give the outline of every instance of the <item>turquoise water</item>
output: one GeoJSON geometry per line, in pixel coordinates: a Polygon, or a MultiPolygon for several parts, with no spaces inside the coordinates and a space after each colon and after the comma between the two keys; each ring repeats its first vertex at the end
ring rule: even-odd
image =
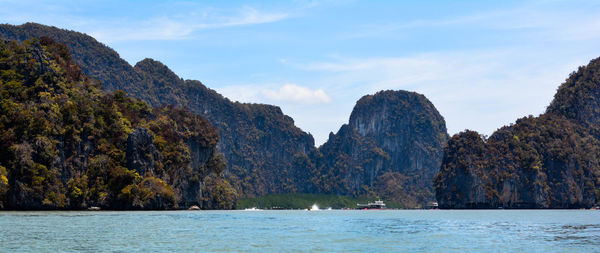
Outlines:
{"type": "Polygon", "coordinates": [[[165,251],[224,252],[248,251],[265,252],[435,252],[600,252],[600,211],[580,210],[437,210],[335,211],[216,211],[78,212],[0,212],[0,252],[54,252],[58,251],[109,252],[161,252],[165,251]]]}

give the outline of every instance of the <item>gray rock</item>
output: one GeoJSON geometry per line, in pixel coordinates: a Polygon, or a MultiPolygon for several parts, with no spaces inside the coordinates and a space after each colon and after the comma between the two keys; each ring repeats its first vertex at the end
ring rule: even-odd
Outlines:
{"type": "Polygon", "coordinates": [[[127,167],[138,172],[142,176],[148,174],[154,176],[155,174],[154,168],[155,162],[161,160],[159,152],[153,144],[154,136],[145,128],[138,127],[128,136],[127,143],[126,157],[127,159],[127,167]]]}
{"type": "Polygon", "coordinates": [[[382,197],[401,202],[410,207],[417,207],[434,200],[432,181],[440,166],[444,146],[447,140],[445,121],[429,100],[420,94],[404,91],[381,91],[374,95],[365,96],[359,100],[353,110],[348,124],[342,126],[337,134],[330,134],[329,139],[319,150],[323,155],[319,163],[320,172],[326,179],[319,183],[322,191],[338,194],[355,195],[374,193],[382,197]]]}

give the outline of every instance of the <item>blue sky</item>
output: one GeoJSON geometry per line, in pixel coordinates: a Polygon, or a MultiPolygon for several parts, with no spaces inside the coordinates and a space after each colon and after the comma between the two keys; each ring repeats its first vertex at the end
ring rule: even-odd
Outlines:
{"type": "Polygon", "coordinates": [[[162,61],[182,78],[199,80],[233,100],[279,105],[303,130],[313,134],[317,145],[323,144],[330,131],[336,132],[347,120],[354,104],[360,97],[385,89],[400,89],[419,92],[429,98],[444,117],[451,135],[468,128],[488,135],[498,128],[515,121],[518,117],[542,114],[558,87],[573,70],[600,56],[600,2],[596,1],[270,1],[102,1],[0,1],[0,22],[14,24],[36,22],[87,33],[115,50],[132,65],[146,57],[162,61]]]}

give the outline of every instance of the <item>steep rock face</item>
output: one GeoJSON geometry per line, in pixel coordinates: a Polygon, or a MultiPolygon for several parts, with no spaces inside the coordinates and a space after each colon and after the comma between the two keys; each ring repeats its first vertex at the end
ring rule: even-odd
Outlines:
{"type": "Polygon", "coordinates": [[[263,195],[269,193],[277,193],[306,191],[308,178],[294,176],[308,169],[298,166],[294,163],[295,156],[306,156],[311,152],[315,152],[314,141],[313,137],[295,126],[293,119],[283,113],[279,107],[261,104],[253,104],[233,102],[214,91],[206,87],[199,81],[189,80],[183,81],[161,63],[150,59],[146,59],[136,64],[135,69],[139,74],[152,81],[154,87],[159,87],[161,102],[185,105],[193,111],[204,115],[219,131],[221,137],[218,147],[226,158],[228,166],[227,176],[236,184],[236,188],[246,196],[263,195]]]}
{"type": "MultiPolygon", "coordinates": [[[[128,169],[136,171],[139,175],[152,177],[161,178],[173,186],[175,195],[178,202],[178,206],[187,207],[194,205],[207,209],[231,209],[233,206],[232,200],[217,200],[213,198],[218,196],[208,196],[211,190],[206,184],[210,185],[216,180],[220,179],[220,175],[225,167],[223,162],[220,157],[216,155],[216,143],[201,143],[191,138],[187,139],[183,148],[189,151],[189,157],[182,157],[185,162],[167,172],[161,169],[165,160],[160,151],[156,148],[153,134],[146,128],[138,127],[128,136],[127,143],[126,159],[128,169]]],[[[227,185],[224,180],[213,186],[223,185],[227,185]]],[[[224,192],[223,194],[227,195],[232,193],[224,192]]]]}
{"type": "Polygon", "coordinates": [[[159,209],[184,208],[192,204],[207,208],[234,208],[236,192],[222,176],[225,166],[216,151],[218,136],[216,129],[205,119],[186,110],[170,107],[150,108],[143,102],[127,98],[123,91],[103,95],[97,84],[81,73],[81,69],[72,60],[66,47],[44,36],[39,40],[26,41],[21,44],[10,42],[0,42],[0,207],[10,209],[78,209],[93,206],[114,209],[159,209]]]}
{"type": "Polygon", "coordinates": [[[490,184],[489,177],[485,177],[479,168],[485,168],[489,166],[486,162],[490,159],[487,148],[478,133],[471,131],[462,132],[460,137],[455,136],[449,140],[448,146],[445,153],[442,170],[447,169],[448,166],[455,166],[452,173],[444,182],[449,186],[443,187],[437,186],[437,200],[441,203],[443,208],[447,207],[447,199],[454,199],[461,202],[456,203],[452,206],[456,208],[479,207],[487,207],[486,194],[491,194],[491,190],[484,188],[490,184]]]}
{"type": "Polygon", "coordinates": [[[587,66],[572,74],[559,89],[546,113],[536,117],[531,116],[517,120],[514,125],[501,128],[486,140],[473,131],[467,131],[456,135],[451,138],[445,151],[442,167],[435,179],[436,195],[441,208],[588,208],[600,202],[600,144],[598,132],[600,79],[598,73],[600,65],[597,58],[587,66]]]}
{"type": "Polygon", "coordinates": [[[142,60],[133,67],[123,60],[111,49],[84,34],[32,23],[28,23],[20,26],[0,25],[0,38],[15,40],[23,40],[42,36],[46,36],[66,45],[73,54],[74,61],[80,65],[84,73],[101,81],[105,91],[123,90],[133,97],[138,98],[153,106],[173,105],[187,108],[206,117],[218,130],[221,137],[218,146],[219,151],[224,154],[228,168],[226,174],[242,195],[251,196],[273,193],[307,191],[314,190],[307,182],[309,177],[296,177],[296,175],[305,175],[312,169],[298,165],[304,161],[301,157],[305,157],[312,153],[316,152],[313,137],[295,126],[293,120],[282,112],[279,107],[268,105],[233,102],[208,88],[198,81],[181,79],[160,62],[149,59],[142,60]]]}
{"type": "Polygon", "coordinates": [[[141,175],[145,175],[148,173],[152,175],[155,174],[154,170],[155,162],[162,160],[158,151],[154,145],[154,136],[145,128],[138,127],[128,136],[126,153],[127,163],[127,168],[135,170],[141,175]]]}
{"type": "Polygon", "coordinates": [[[319,164],[322,173],[316,180],[316,185],[326,192],[349,195],[371,194],[398,201],[409,207],[417,207],[433,199],[432,179],[439,168],[447,135],[444,119],[424,96],[413,92],[399,91],[383,91],[373,95],[365,96],[358,101],[350,117],[349,124],[342,126],[336,135],[331,134],[329,139],[319,150],[322,154],[319,164]]]}

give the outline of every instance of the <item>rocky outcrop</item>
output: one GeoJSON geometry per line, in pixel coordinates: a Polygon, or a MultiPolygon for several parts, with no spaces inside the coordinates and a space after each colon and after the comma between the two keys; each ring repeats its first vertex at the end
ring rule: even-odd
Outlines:
{"type": "Polygon", "coordinates": [[[487,139],[472,131],[466,131],[453,136],[444,152],[442,167],[435,179],[436,195],[441,208],[588,208],[600,203],[600,144],[598,132],[598,124],[600,117],[600,74],[600,59],[596,59],[570,76],[565,83],[561,85],[546,113],[536,117],[531,116],[517,120],[515,124],[499,129],[487,139]]]}
{"type": "Polygon", "coordinates": [[[413,92],[401,91],[383,91],[362,98],[358,101],[350,117],[349,123],[341,127],[337,134],[331,133],[329,139],[319,150],[322,154],[319,163],[320,174],[315,184],[324,192],[347,195],[357,195],[368,194],[398,201],[408,207],[417,207],[434,199],[432,180],[441,163],[443,148],[447,139],[445,123],[443,118],[425,96],[413,92]]]}
{"type": "Polygon", "coordinates": [[[141,175],[155,175],[154,167],[156,162],[162,160],[158,151],[154,145],[154,136],[145,128],[138,127],[128,136],[127,143],[126,157],[127,161],[127,168],[137,171],[141,175]]]}

